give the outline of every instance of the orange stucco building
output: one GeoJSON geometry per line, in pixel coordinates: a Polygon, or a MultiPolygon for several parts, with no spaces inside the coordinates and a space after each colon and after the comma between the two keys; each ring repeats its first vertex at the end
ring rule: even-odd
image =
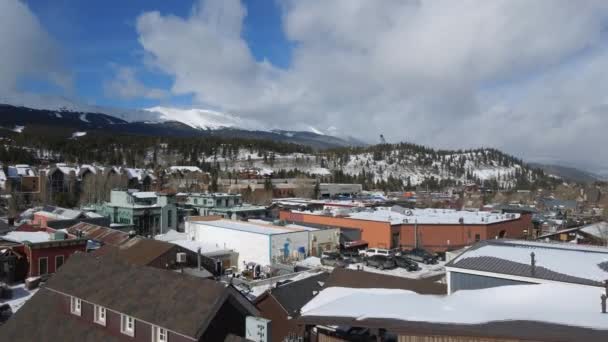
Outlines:
{"type": "Polygon", "coordinates": [[[387,220],[374,220],[346,217],[338,217],[299,212],[281,211],[279,218],[283,221],[320,226],[346,228],[359,230],[361,239],[367,241],[369,247],[386,248],[396,248],[411,249],[417,245],[431,251],[440,252],[458,249],[479,241],[503,237],[514,238],[520,238],[525,236],[525,231],[530,231],[532,224],[530,214],[523,214],[513,218],[503,220],[499,222],[487,223],[392,223],[387,220]]]}

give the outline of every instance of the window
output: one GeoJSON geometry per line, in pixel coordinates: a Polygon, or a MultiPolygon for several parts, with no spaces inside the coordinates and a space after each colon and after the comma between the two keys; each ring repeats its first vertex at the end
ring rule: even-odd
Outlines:
{"type": "Polygon", "coordinates": [[[126,315],[121,315],[121,333],[133,337],[135,334],[135,322],[134,318],[126,315]]]}
{"type": "Polygon", "coordinates": [[[70,310],[72,314],[79,316],[81,315],[81,308],[82,304],[81,299],[75,297],[71,297],[70,310]]]}
{"type": "Polygon", "coordinates": [[[480,235],[481,234],[475,234],[475,242],[479,242],[481,240],[480,235]]]}
{"type": "Polygon", "coordinates": [[[167,330],[157,326],[152,326],[152,341],[155,342],[168,342],[168,335],[167,330]]]}
{"type": "Polygon", "coordinates": [[[101,306],[95,305],[94,308],[94,322],[101,325],[105,326],[106,324],[106,310],[105,308],[101,306]]]}
{"type": "Polygon", "coordinates": [[[43,258],[39,258],[39,275],[43,275],[48,274],[48,258],[46,257],[41,257],[43,258]]]}
{"type": "Polygon", "coordinates": [[[59,267],[61,267],[63,265],[64,261],[64,256],[62,255],[57,255],[55,258],[55,271],[57,271],[59,267]]]}
{"type": "Polygon", "coordinates": [[[197,205],[198,203],[198,199],[194,199],[194,204],[197,205]]]}
{"type": "Polygon", "coordinates": [[[168,217],[167,218],[167,225],[170,229],[172,226],[172,210],[168,210],[167,213],[168,217]]]}

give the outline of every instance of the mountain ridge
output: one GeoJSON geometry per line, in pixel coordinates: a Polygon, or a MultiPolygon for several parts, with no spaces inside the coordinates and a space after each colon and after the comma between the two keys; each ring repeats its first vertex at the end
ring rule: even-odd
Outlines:
{"type": "Polygon", "coordinates": [[[354,144],[352,139],[347,140],[332,136],[317,134],[312,132],[277,130],[279,131],[246,129],[234,126],[227,127],[219,124],[196,128],[181,121],[172,120],[150,121],[129,121],[117,116],[98,112],[85,112],[70,110],[59,110],[37,109],[7,104],[0,104],[0,126],[9,129],[19,126],[27,127],[33,125],[50,127],[59,127],[80,132],[85,131],[96,131],[111,130],[117,133],[153,136],[172,136],[195,137],[213,136],[233,138],[258,139],[267,139],[304,145],[322,149],[327,148],[350,146],[354,144]]]}

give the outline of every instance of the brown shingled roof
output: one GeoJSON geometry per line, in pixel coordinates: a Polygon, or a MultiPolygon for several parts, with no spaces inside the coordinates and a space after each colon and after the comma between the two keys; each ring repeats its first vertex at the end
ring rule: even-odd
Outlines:
{"type": "MultiPolygon", "coordinates": [[[[169,271],[126,263],[111,255],[101,257],[90,254],[75,253],[36,295],[21,310],[31,313],[41,310],[48,317],[58,314],[57,307],[48,306],[53,300],[53,293],[60,293],[74,296],[84,300],[134,317],[196,339],[201,337],[221,306],[229,298],[233,298],[254,316],[258,313],[254,306],[232,287],[212,280],[203,279],[169,271]]],[[[78,335],[68,339],[53,339],[68,334],[66,330],[70,329],[70,325],[59,324],[54,327],[48,327],[47,331],[52,331],[52,335],[41,335],[34,326],[31,332],[16,332],[29,324],[30,317],[22,315],[19,311],[17,316],[0,329],[0,340],[5,336],[28,336],[33,340],[54,340],[79,341],[78,335]]],[[[77,333],[86,336],[80,328],[77,333]]]]}
{"type": "Polygon", "coordinates": [[[137,237],[121,245],[117,250],[117,254],[121,259],[134,264],[143,266],[149,264],[172,249],[177,249],[178,247],[174,244],[162,241],[138,237],[137,237]]]}

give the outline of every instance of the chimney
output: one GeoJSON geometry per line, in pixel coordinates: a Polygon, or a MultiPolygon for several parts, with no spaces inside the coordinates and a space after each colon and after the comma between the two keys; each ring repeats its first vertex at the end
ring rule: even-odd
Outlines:
{"type": "Polygon", "coordinates": [[[198,270],[201,270],[201,250],[200,246],[197,250],[197,264],[198,270]]]}
{"type": "Polygon", "coordinates": [[[536,267],[535,253],[533,252],[532,251],[530,255],[531,259],[531,268],[532,276],[535,276],[535,265],[536,267]]]}

